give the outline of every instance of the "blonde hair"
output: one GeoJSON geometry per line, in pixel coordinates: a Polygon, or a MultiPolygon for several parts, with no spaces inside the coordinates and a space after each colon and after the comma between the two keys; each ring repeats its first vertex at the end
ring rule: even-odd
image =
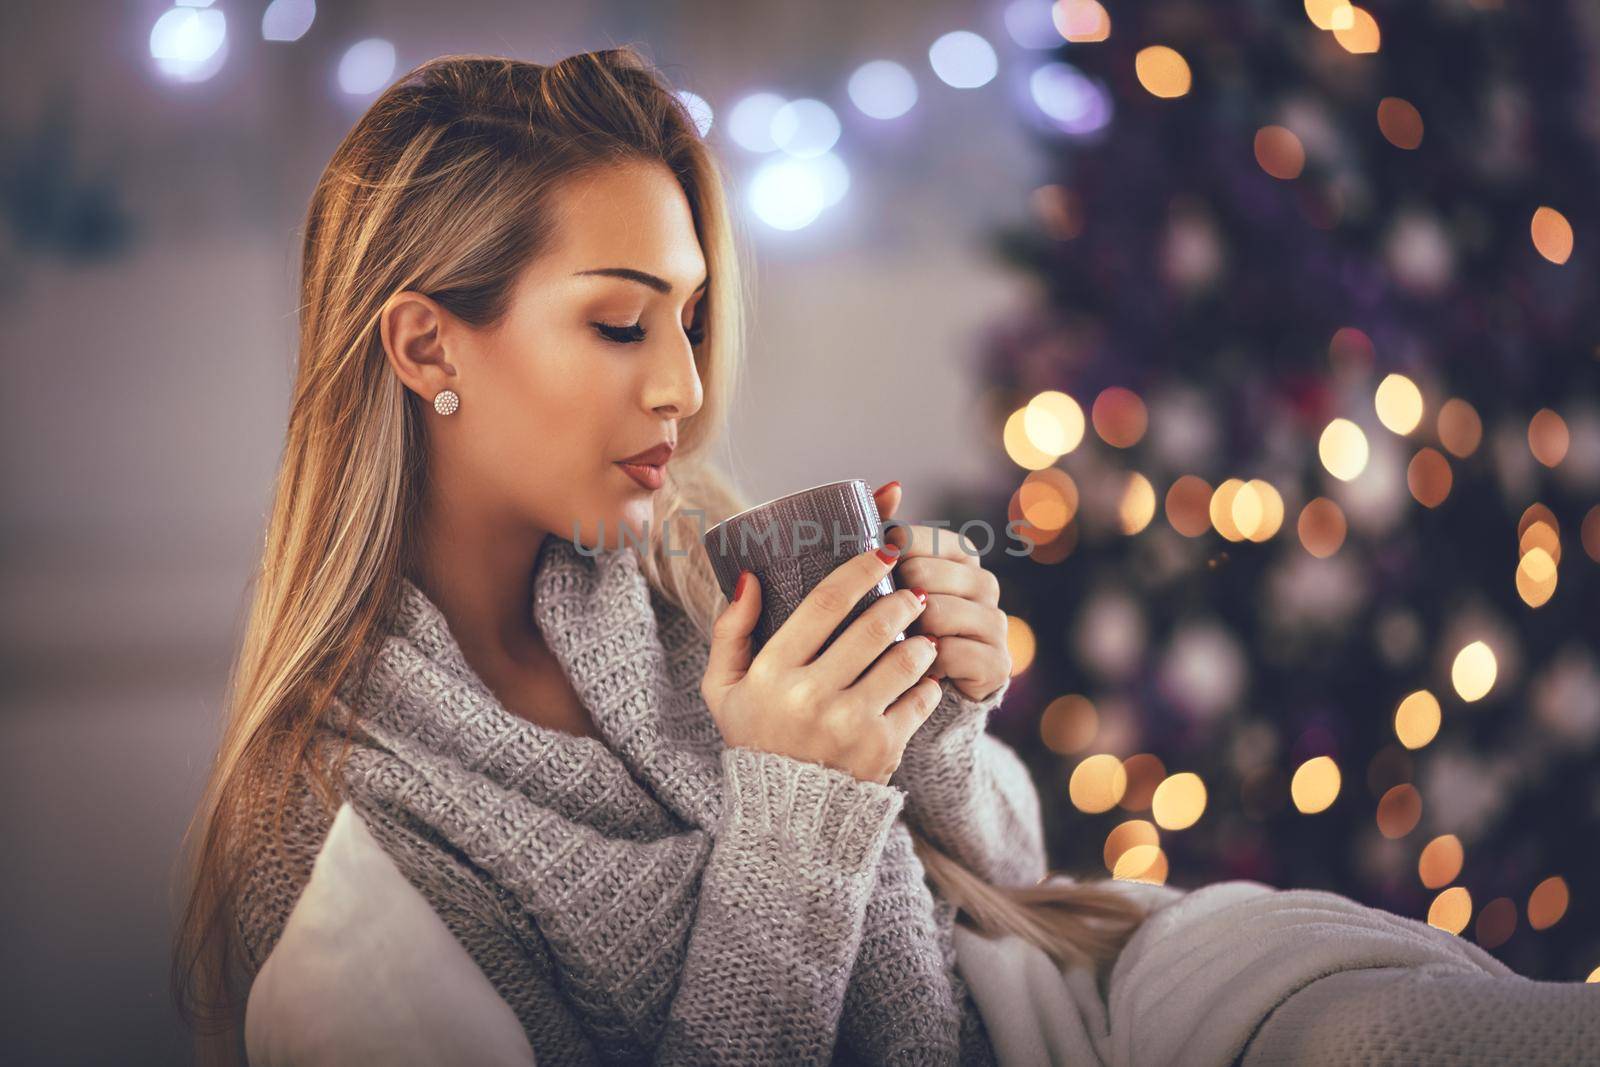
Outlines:
{"type": "MultiPolygon", "coordinates": [[[[703,552],[681,553],[702,526],[747,506],[708,458],[726,420],[743,346],[745,294],[720,170],[683,103],[636,49],[621,47],[570,56],[550,65],[479,55],[444,56],[421,64],[381,94],[340,143],[315,187],[305,219],[301,266],[299,350],[285,445],[244,635],[228,681],[226,717],[214,764],[180,856],[185,899],[173,948],[172,994],[203,1063],[239,1063],[248,972],[233,915],[245,851],[262,832],[276,835],[297,776],[304,774],[330,812],[339,793],[335,763],[317,742],[317,727],[340,680],[370,663],[405,574],[413,573],[418,518],[425,487],[423,402],[389,370],[377,324],[387,298],[403,289],[424,292],[471,325],[492,325],[507,311],[515,276],[547,246],[554,224],[549,202],[558,184],[591,167],[645,159],[667,164],[686,192],[709,271],[704,336],[695,356],[705,393],[702,409],[681,423],[671,476],[655,498],[657,528],[640,560],[651,585],[690,616],[705,635],[725,603],[703,552]]],[[[1019,933],[1064,963],[1109,959],[1139,920],[1138,906],[1110,889],[1088,884],[992,887],[918,837],[916,847],[934,884],[985,934],[1019,933]]]]}

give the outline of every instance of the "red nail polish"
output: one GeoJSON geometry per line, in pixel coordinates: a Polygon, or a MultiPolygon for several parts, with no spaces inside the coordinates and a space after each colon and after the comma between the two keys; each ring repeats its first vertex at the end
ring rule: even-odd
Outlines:
{"type": "Polygon", "coordinates": [[[938,646],[938,641],[936,637],[928,634],[923,635],[934,647],[935,652],[937,652],[938,646]]]}
{"type": "Polygon", "coordinates": [[[886,483],[873,492],[874,497],[880,495],[892,487],[900,484],[898,480],[894,480],[886,483]]]}
{"type": "Polygon", "coordinates": [[[750,572],[742,570],[736,583],[732,599],[735,603],[739,600],[747,585],[750,572]]]}
{"type": "Polygon", "coordinates": [[[899,548],[891,544],[887,544],[878,548],[875,553],[883,562],[887,564],[895,562],[899,554],[899,548]]]}
{"type": "Polygon", "coordinates": [[[911,590],[921,604],[926,602],[927,595],[923,589],[919,587],[913,587],[911,590]]]}

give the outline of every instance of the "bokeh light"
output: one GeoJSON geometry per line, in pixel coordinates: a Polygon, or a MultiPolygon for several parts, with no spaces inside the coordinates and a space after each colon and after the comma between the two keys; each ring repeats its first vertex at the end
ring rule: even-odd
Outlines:
{"type": "Polygon", "coordinates": [[[1556,875],[1543,879],[1531,892],[1526,909],[1529,925],[1537,931],[1547,929],[1561,920],[1566,913],[1570,899],[1569,887],[1563,877],[1556,875]]]}
{"type": "Polygon", "coordinates": [[[1374,404],[1380,422],[1388,429],[1397,434],[1403,435],[1408,434],[1417,427],[1423,416],[1423,398],[1417,385],[1409,378],[1398,373],[1391,373],[1382,380],[1376,390],[1374,404]]]}
{"type": "Polygon", "coordinates": [[[1420,503],[1429,508],[1437,507],[1447,498],[1453,483],[1453,476],[1449,463],[1441,453],[1430,447],[1423,447],[1411,460],[1407,469],[1407,485],[1413,497],[1420,503]]]}
{"type": "Polygon", "coordinates": [[[1129,811],[1143,811],[1151,807],[1156,789],[1167,776],[1166,766],[1160,758],[1151,753],[1137,753],[1124,760],[1123,766],[1128,778],[1128,783],[1123,795],[1118,802],[1119,806],[1129,811]]]}
{"type": "Polygon", "coordinates": [[[1343,543],[1347,530],[1347,524],[1342,510],[1337,503],[1326,497],[1317,497],[1307,503],[1301,512],[1297,524],[1297,531],[1302,544],[1311,555],[1318,558],[1327,558],[1336,553],[1343,543]]]}
{"type": "Polygon", "coordinates": [[[1079,491],[1076,483],[1067,472],[1052,466],[1031,473],[1025,477],[1016,494],[1017,511],[1028,524],[1046,534],[1053,534],[1067,525],[1077,513],[1079,502],[1079,491]]]}
{"type": "Polygon", "coordinates": [[[1573,228],[1563,213],[1549,206],[1541,206],[1535,210],[1530,225],[1532,242],[1540,255],[1551,262],[1559,265],[1568,262],[1574,247],[1573,228]]]}
{"type": "Polygon", "coordinates": [[[1033,71],[1029,79],[1029,93],[1036,107],[1061,131],[1076,136],[1092,134],[1106,126],[1112,116],[1112,103],[1109,94],[1095,81],[1070,63],[1055,61],[1043,64],[1033,71]]]}
{"type": "Polygon", "coordinates": [[[1085,432],[1086,420],[1081,406],[1068,394],[1053,390],[1046,390],[1035,395],[1023,410],[1023,427],[1029,442],[1038,452],[1050,454],[1053,458],[1072,452],[1081,442],[1085,432]]]}
{"type": "Polygon", "coordinates": [[[1447,885],[1458,877],[1464,862],[1464,851],[1460,840],[1455,834],[1444,834],[1430,840],[1418,857],[1418,875],[1423,886],[1430,889],[1436,889],[1447,885]]]}
{"type": "Polygon", "coordinates": [[[1051,49],[1060,46],[1062,38],[1054,23],[1054,4],[1049,0],[1012,0],[1004,9],[1003,20],[1008,33],[1020,47],[1037,50],[1051,49]]]}
{"type": "Polygon", "coordinates": [[[1475,939],[1480,946],[1486,949],[1493,949],[1505,943],[1515,931],[1517,920],[1516,903],[1507,897],[1499,897],[1490,901],[1480,910],[1475,926],[1475,939]]]}
{"type": "Polygon", "coordinates": [[[1120,759],[1111,754],[1101,753],[1087,757],[1076,766],[1069,779],[1069,797],[1074,806],[1085,813],[1094,814],[1108,811],[1118,803],[1127,786],[1127,776],[1120,759]]]}
{"type": "Polygon", "coordinates": [[[148,40],[149,54],[163,74],[178,81],[187,82],[202,82],[213,76],[221,69],[227,54],[227,26],[223,12],[214,8],[199,9],[190,7],[175,6],[162,13],[153,25],[148,40]]]}
{"type": "Polygon", "coordinates": [[[1301,176],[1306,160],[1305,149],[1299,137],[1285,127],[1277,125],[1269,125],[1257,130],[1254,141],[1254,151],[1257,162],[1266,173],[1281,180],[1291,180],[1301,176]]]}
{"type": "Polygon", "coordinates": [[[1057,240],[1070,240],[1079,236],[1083,231],[1085,219],[1081,198],[1075,191],[1057,183],[1050,183],[1034,189],[1030,196],[1030,206],[1047,234],[1057,240]]]}
{"type": "Polygon", "coordinates": [[[1535,546],[1521,556],[1515,574],[1515,583],[1519,596],[1530,607],[1537,608],[1543,606],[1553,595],[1557,585],[1557,566],[1551,554],[1543,547],[1535,546]]]}
{"type": "Polygon", "coordinates": [[[1036,638],[1032,627],[1019,616],[1007,615],[1007,648],[1012,661],[1011,676],[1014,677],[1026,671],[1033,661],[1036,650],[1036,638]]]}
{"type": "Polygon", "coordinates": [[[1334,803],[1340,791],[1341,775],[1336,763],[1330,756],[1322,755],[1306,760],[1295,770],[1290,787],[1291,797],[1297,810],[1304,814],[1314,814],[1324,811],[1334,803]]]}
{"type": "Polygon", "coordinates": [[[1581,525],[1580,537],[1586,553],[1596,562],[1600,562],[1600,503],[1589,509],[1581,525]]]}
{"type": "Polygon", "coordinates": [[[1062,755],[1080,752],[1091,744],[1099,728],[1099,714],[1092,701],[1082,694],[1068,694],[1056,698],[1047,705],[1042,715],[1040,725],[1041,740],[1052,751],[1062,755]]]}
{"type": "Polygon", "coordinates": [[[396,67],[396,49],[390,41],[380,38],[367,38],[350,46],[341,57],[337,70],[337,81],[342,91],[351,95],[363,96],[377,93],[393,79],[396,67]]]}
{"type": "Polygon", "coordinates": [[[832,148],[839,138],[841,131],[840,123],[832,108],[822,101],[814,98],[802,98],[786,102],[773,113],[770,134],[773,143],[784,153],[802,159],[818,156],[832,148]]]}
{"type": "Polygon", "coordinates": [[[1145,529],[1152,520],[1156,509],[1156,497],[1154,489],[1148,478],[1138,472],[1130,472],[1118,506],[1118,526],[1124,534],[1133,535],[1145,529]]]}
{"type": "Polygon", "coordinates": [[[998,60],[994,49],[986,39],[972,31],[956,30],[944,34],[934,41],[928,52],[929,62],[937,77],[952,88],[969,89],[980,87],[994,79],[998,71],[998,60]]]}
{"type": "Polygon", "coordinates": [[[1304,0],[1305,11],[1311,22],[1319,29],[1327,31],[1348,28],[1353,25],[1354,17],[1352,6],[1347,0],[1304,0]]]}
{"type": "Polygon", "coordinates": [[[750,208],[761,221],[775,229],[786,231],[799,230],[813,222],[828,205],[828,193],[822,171],[809,160],[782,158],[764,163],[751,178],[747,195],[750,208]]]}
{"type": "Polygon", "coordinates": [[[1482,438],[1482,423],[1474,407],[1462,398],[1451,398],[1442,405],[1438,415],[1436,427],[1441,442],[1447,451],[1459,458],[1466,458],[1476,450],[1482,438]]]}
{"type": "Polygon", "coordinates": [[[1366,436],[1359,426],[1346,418],[1335,418],[1329,422],[1320,436],[1318,446],[1319,456],[1326,470],[1339,480],[1350,481],[1360,475],[1367,465],[1369,452],[1366,436]]]}
{"type": "Polygon", "coordinates": [[[1063,39],[1075,43],[1091,43],[1106,40],[1111,34],[1111,20],[1106,8],[1096,0],[1057,0],[1052,6],[1052,16],[1055,27],[1063,39]]]}
{"type": "Polygon", "coordinates": [[[1469,891],[1463,886],[1452,886],[1439,893],[1430,905],[1427,917],[1428,924],[1452,934],[1460,934],[1470,921],[1472,912],[1472,903],[1469,891]]]}
{"type": "Polygon", "coordinates": [[[847,82],[847,92],[852,102],[862,114],[881,120],[890,120],[906,114],[917,103],[918,91],[915,78],[905,66],[890,60],[875,60],[866,63],[856,69],[847,82]]]}
{"type": "Polygon", "coordinates": [[[264,40],[284,42],[297,41],[308,31],[315,19],[316,7],[314,0],[272,0],[263,12],[261,23],[261,33],[264,40]]]}
{"type": "Polygon", "coordinates": [[[1113,870],[1113,879],[1163,884],[1168,874],[1168,863],[1164,852],[1159,846],[1147,845],[1134,845],[1125,851],[1119,858],[1113,870]]]}
{"type": "Polygon", "coordinates": [[[1527,435],[1530,449],[1536,459],[1546,467],[1555,467],[1565,458],[1570,444],[1570,434],[1565,420],[1551,408],[1542,408],[1530,418],[1527,435]]]}
{"type": "Polygon", "coordinates": [[[1497,671],[1496,657],[1485,641],[1478,640],[1469,643],[1460,650],[1454,658],[1451,670],[1452,683],[1458,695],[1465,702],[1476,702],[1488,694],[1494,685],[1497,671]]]}
{"type": "Polygon", "coordinates": [[[683,88],[675,94],[689,113],[701,137],[705,137],[712,129],[714,114],[711,105],[703,97],[683,88]]]}
{"type": "Polygon", "coordinates": [[[760,153],[776,151],[778,147],[772,136],[772,119],[786,102],[785,98],[773,92],[757,92],[748,95],[739,100],[729,112],[727,126],[729,134],[737,144],[748,151],[760,153]]]}
{"type": "Polygon", "coordinates": [[[1432,741],[1437,734],[1442,720],[1441,707],[1436,697],[1429,690],[1423,689],[1408,694],[1398,705],[1394,717],[1394,727],[1397,737],[1407,749],[1418,749],[1432,741]]]}
{"type": "Polygon", "coordinates": [[[1398,97],[1386,97],[1378,104],[1377,119],[1381,134],[1392,144],[1403,149],[1412,150],[1419,147],[1423,139],[1424,127],[1421,115],[1410,102],[1398,97]]]}
{"type": "Polygon", "coordinates": [[[1163,829],[1176,831],[1190,827],[1200,818],[1206,808],[1207,794],[1203,780],[1195,773],[1185,771],[1169,776],[1157,786],[1152,799],[1152,815],[1157,825],[1163,829]]]}
{"type": "Polygon", "coordinates": [[[1376,815],[1376,821],[1382,836],[1391,839],[1398,839],[1410,833],[1420,820],[1422,812],[1422,798],[1415,786],[1409,783],[1403,783],[1394,786],[1385,792],[1379,802],[1376,815]]]}
{"type": "Polygon", "coordinates": [[[1103,850],[1103,860],[1108,871],[1115,872],[1119,860],[1129,849],[1139,846],[1159,846],[1159,832],[1154,824],[1144,819],[1131,819],[1119,824],[1107,836],[1103,850]]]}
{"type": "Polygon", "coordinates": [[[1183,96],[1189,92],[1192,82],[1190,67],[1182,55],[1170,47],[1153,44],[1142,49],[1135,55],[1135,71],[1140,84],[1153,95],[1160,98],[1175,98],[1183,96]]]}
{"type": "Polygon", "coordinates": [[[1131,390],[1113,385],[1101,391],[1092,404],[1091,419],[1097,433],[1106,443],[1119,448],[1131,447],[1144,437],[1148,423],[1147,409],[1141,398],[1131,390]]]}
{"type": "Polygon", "coordinates": [[[1175,480],[1166,493],[1164,503],[1166,516],[1172,528],[1185,537],[1199,537],[1210,529],[1209,505],[1213,494],[1210,484],[1198,476],[1186,474],[1175,480]]]}
{"type": "Polygon", "coordinates": [[[1348,51],[1355,54],[1369,54],[1379,51],[1381,44],[1381,31],[1375,19],[1366,9],[1351,5],[1350,25],[1346,27],[1337,27],[1332,31],[1338,43],[1348,51]]]}

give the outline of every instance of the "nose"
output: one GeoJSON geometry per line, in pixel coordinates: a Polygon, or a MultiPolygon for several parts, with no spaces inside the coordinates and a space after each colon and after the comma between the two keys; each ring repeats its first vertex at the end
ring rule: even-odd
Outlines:
{"type": "Polygon", "coordinates": [[[644,390],[644,407],[653,413],[664,417],[687,418],[699,410],[703,402],[703,390],[695,359],[694,349],[686,339],[679,339],[681,343],[664,345],[650,366],[644,390]]]}

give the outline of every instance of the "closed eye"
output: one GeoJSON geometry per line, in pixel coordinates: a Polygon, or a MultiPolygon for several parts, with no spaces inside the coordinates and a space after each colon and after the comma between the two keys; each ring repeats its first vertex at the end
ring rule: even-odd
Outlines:
{"type": "MultiPolygon", "coordinates": [[[[648,332],[638,323],[621,326],[614,326],[599,322],[591,323],[600,335],[607,340],[615,343],[628,344],[643,342],[648,332]]],[[[705,328],[703,323],[697,323],[684,331],[693,346],[701,344],[705,338],[705,328]]]]}

